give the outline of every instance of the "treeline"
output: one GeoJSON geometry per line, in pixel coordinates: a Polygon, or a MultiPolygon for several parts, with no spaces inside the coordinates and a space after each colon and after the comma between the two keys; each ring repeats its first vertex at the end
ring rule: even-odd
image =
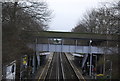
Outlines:
{"type": "MultiPolygon", "coordinates": [[[[119,36],[120,32],[120,1],[117,3],[103,3],[102,2],[101,7],[97,8],[93,8],[92,10],[88,11],[87,12],[71,31],[72,32],[85,33],[89,33],[102,34],[106,34],[107,37],[107,34],[118,34],[119,36]]],[[[84,41],[86,40],[82,41],[82,39],[79,43],[78,41],[79,45],[88,45],[88,42],[90,41],[84,41]]],[[[109,45],[114,46],[118,45],[116,44],[110,44],[109,42],[109,45]]],[[[96,43],[95,45],[97,45],[96,43]]]]}
{"type": "Polygon", "coordinates": [[[120,23],[119,25],[120,21],[120,2],[116,3],[106,3],[102,4],[102,7],[93,9],[90,11],[86,13],[88,14],[84,15],[84,16],[75,27],[75,28],[72,29],[72,32],[81,32],[86,33],[84,32],[92,33],[107,34],[120,34],[120,23]]]}
{"type": "MultiPolygon", "coordinates": [[[[78,22],[75,27],[70,31],[72,32],[82,33],[86,33],[90,34],[88,33],[102,34],[106,34],[107,37],[107,34],[118,34],[119,36],[120,32],[120,2],[116,3],[102,3],[100,7],[98,8],[94,8],[86,12],[84,16],[83,14],[83,16],[78,22]]],[[[77,40],[78,45],[82,45],[84,46],[89,45],[89,40],[77,40]]],[[[66,40],[66,44],[75,44],[75,41],[70,40],[66,40]]],[[[99,43],[97,42],[96,44],[95,40],[93,45],[95,46],[99,46],[100,45],[100,41],[99,43]]],[[[109,46],[115,46],[117,45],[115,41],[115,44],[112,43],[111,45],[109,42],[109,46]]],[[[105,44],[104,46],[106,46],[105,44]]]]}
{"type": "MultiPolygon", "coordinates": [[[[120,1],[117,3],[106,3],[102,4],[102,6],[98,8],[92,9],[91,11],[87,12],[87,14],[83,16],[83,18],[79,22],[71,31],[71,32],[86,33],[104,34],[106,34],[107,37],[107,34],[113,34],[120,35],[120,1]]],[[[97,67],[102,67],[104,66],[103,70],[105,71],[103,72],[105,75],[109,75],[108,73],[111,72],[111,78],[114,79],[119,79],[120,77],[119,69],[120,67],[120,62],[119,58],[120,58],[119,52],[120,46],[120,42],[118,41],[92,41],[92,45],[94,44],[96,46],[101,46],[105,48],[105,50],[109,50],[110,47],[114,47],[118,49],[118,53],[116,52],[112,52],[114,53],[110,55],[106,53],[109,53],[107,52],[99,58],[97,67]],[[110,60],[113,65],[111,66],[112,70],[106,69],[110,66],[107,66],[107,60],[110,60]]],[[[89,45],[89,40],[79,40],[78,43],[80,45],[89,45]]],[[[118,39],[120,39],[119,37],[118,39]]]]}
{"type": "Polygon", "coordinates": [[[3,51],[2,56],[3,58],[2,62],[4,63],[11,62],[11,61],[16,59],[20,59],[21,56],[25,54],[32,54],[34,52],[33,50],[28,48],[27,45],[27,43],[31,42],[35,42],[35,40],[31,37],[34,35],[32,35],[34,31],[37,32],[44,31],[48,29],[48,24],[51,18],[51,10],[48,9],[48,6],[46,2],[33,2],[23,1],[19,1],[17,2],[6,2],[2,3],[2,53],[3,51]]]}

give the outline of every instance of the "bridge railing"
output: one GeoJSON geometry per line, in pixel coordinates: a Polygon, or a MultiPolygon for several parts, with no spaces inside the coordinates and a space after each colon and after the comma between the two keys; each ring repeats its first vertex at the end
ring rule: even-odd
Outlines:
{"type": "Polygon", "coordinates": [[[88,53],[101,54],[105,54],[105,53],[109,54],[118,53],[118,48],[114,47],[107,47],[109,48],[104,47],[100,47],[90,46],[92,47],[88,46],[82,46],[68,45],[53,44],[39,44],[33,45],[35,44],[29,44],[28,46],[33,49],[37,51],[42,51],[57,52],[71,52],[84,53],[88,53]]]}

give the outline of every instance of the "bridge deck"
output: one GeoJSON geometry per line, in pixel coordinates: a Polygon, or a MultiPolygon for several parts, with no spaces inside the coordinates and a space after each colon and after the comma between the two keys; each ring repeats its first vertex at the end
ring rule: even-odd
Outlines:
{"type": "Polygon", "coordinates": [[[62,32],[48,31],[43,31],[39,32],[33,32],[33,36],[47,38],[58,38],[71,39],[80,39],[91,40],[89,39],[94,40],[104,40],[115,41],[119,41],[120,39],[118,39],[120,36],[120,35],[106,34],[102,34],[88,33],[83,33],[69,32],[62,32]]]}

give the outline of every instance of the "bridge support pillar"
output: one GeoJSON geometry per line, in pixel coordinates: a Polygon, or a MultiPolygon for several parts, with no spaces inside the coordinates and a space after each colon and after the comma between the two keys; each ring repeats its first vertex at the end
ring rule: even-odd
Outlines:
{"type": "Polygon", "coordinates": [[[40,58],[39,51],[37,51],[36,54],[37,56],[38,66],[40,66],[40,58]]]}
{"type": "Polygon", "coordinates": [[[61,45],[61,52],[63,52],[63,46],[64,42],[62,38],[61,45]]]}
{"type": "Polygon", "coordinates": [[[50,51],[50,42],[48,38],[48,51],[50,51]]]}
{"type": "Polygon", "coordinates": [[[75,40],[75,52],[77,52],[77,40],[75,40]]]}
{"type": "Polygon", "coordinates": [[[35,55],[33,55],[33,59],[32,64],[33,67],[32,70],[33,68],[32,73],[36,72],[35,71],[35,55]]]}

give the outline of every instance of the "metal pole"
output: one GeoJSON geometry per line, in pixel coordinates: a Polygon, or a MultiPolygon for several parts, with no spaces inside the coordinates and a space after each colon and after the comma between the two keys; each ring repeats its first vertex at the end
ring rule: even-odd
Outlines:
{"type": "Polygon", "coordinates": [[[91,46],[92,40],[90,40],[89,45],[90,51],[89,49],[90,53],[89,51],[90,55],[90,69],[89,74],[91,77],[92,69],[92,59],[91,46]]]}
{"type": "Polygon", "coordinates": [[[92,73],[92,54],[90,54],[90,77],[92,73]]]}

